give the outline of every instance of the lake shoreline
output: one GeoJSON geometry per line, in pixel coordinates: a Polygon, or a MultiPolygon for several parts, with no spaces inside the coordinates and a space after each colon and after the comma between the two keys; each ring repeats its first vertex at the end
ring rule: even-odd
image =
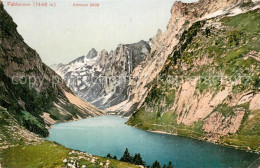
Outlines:
{"type": "Polygon", "coordinates": [[[252,153],[260,155],[260,151],[252,150],[247,150],[240,147],[239,146],[231,145],[223,143],[207,140],[191,137],[177,134],[178,133],[171,133],[159,130],[148,130],[142,129],[138,127],[130,125],[126,123],[125,123],[126,125],[142,130],[149,132],[158,134],[171,135],[183,137],[192,139],[200,141],[206,142],[228,148],[242,151],[250,153],[252,153]]]}
{"type": "Polygon", "coordinates": [[[51,126],[58,124],[68,123],[72,122],[79,121],[87,119],[94,118],[98,117],[107,116],[107,114],[103,114],[105,115],[93,116],[85,118],[76,119],[74,118],[73,120],[63,121],[58,121],[55,123],[51,124],[47,127],[48,131],[54,127],[51,126]]]}

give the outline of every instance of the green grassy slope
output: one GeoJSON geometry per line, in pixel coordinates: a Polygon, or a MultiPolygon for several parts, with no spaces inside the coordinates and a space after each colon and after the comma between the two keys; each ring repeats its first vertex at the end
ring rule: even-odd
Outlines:
{"type": "Polygon", "coordinates": [[[88,155],[84,153],[77,151],[73,151],[58,144],[53,143],[48,141],[45,141],[40,143],[32,145],[21,145],[9,148],[2,151],[0,158],[2,158],[1,162],[3,167],[10,168],[15,168],[19,167],[28,168],[61,168],[65,166],[64,159],[76,161],[79,168],[83,165],[85,165],[90,168],[101,168],[104,166],[100,166],[100,163],[106,164],[109,159],[110,167],[119,168],[137,168],[140,166],[133,165],[128,163],[122,162],[116,160],[99,157],[88,155]],[[95,163],[91,163],[91,158],[95,158],[95,163]]]}

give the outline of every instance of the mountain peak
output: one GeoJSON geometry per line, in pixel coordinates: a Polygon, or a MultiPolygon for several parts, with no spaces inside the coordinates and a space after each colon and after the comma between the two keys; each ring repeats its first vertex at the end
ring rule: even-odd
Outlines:
{"type": "Polygon", "coordinates": [[[88,53],[86,57],[87,59],[91,59],[95,58],[98,54],[98,53],[95,48],[92,48],[88,53]]]}

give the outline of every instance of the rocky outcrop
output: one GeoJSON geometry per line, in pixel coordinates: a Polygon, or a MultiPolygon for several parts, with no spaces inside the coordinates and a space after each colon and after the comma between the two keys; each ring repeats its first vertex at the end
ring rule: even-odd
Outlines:
{"type": "Polygon", "coordinates": [[[217,112],[213,112],[212,115],[211,113],[207,119],[205,119],[205,124],[204,122],[203,128],[206,133],[210,134],[210,136],[215,135],[219,136],[224,135],[231,134],[235,134],[238,130],[240,126],[245,113],[245,111],[243,108],[239,108],[234,110],[234,115],[225,117],[221,113],[217,112]]]}
{"type": "Polygon", "coordinates": [[[4,9],[3,4],[0,4],[0,72],[0,105],[5,108],[27,128],[32,131],[45,136],[47,132],[44,128],[47,115],[43,113],[48,113],[51,118],[56,121],[63,121],[76,119],[80,117],[85,118],[91,116],[102,115],[103,111],[98,110],[93,106],[85,102],[84,106],[80,106],[70,99],[78,99],[70,89],[66,85],[64,81],[51,69],[42,62],[37,52],[31,48],[26,44],[21,36],[16,30],[17,26],[13,21],[13,20],[4,9]]]}
{"type": "Polygon", "coordinates": [[[68,64],[64,65],[55,65],[51,66],[57,73],[61,75],[68,85],[78,96],[87,101],[100,108],[107,108],[118,104],[128,99],[129,95],[129,82],[132,74],[136,67],[140,64],[145,60],[147,55],[150,51],[150,46],[146,41],[142,41],[132,44],[125,44],[127,45],[120,44],[115,51],[108,53],[105,49],[99,53],[94,49],[91,49],[87,55],[76,59],[68,64]]]}
{"type": "Polygon", "coordinates": [[[259,102],[260,98],[260,93],[256,94],[252,97],[252,98],[250,102],[249,109],[249,110],[253,111],[256,110],[260,110],[260,100],[259,102]]]}

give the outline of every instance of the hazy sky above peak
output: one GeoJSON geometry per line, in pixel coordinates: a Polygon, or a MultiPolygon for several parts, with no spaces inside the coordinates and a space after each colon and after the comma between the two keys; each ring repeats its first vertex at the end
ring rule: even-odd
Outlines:
{"type": "MultiPolygon", "coordinates": [[[[108,51],[116,49],[117,45],[121,43],[125,44],[137,42],[141,40],[147,40],[156,35],[158,28],[165,32],[170,16],[170,10],[175,0],[83,0],[48,0],[44,2],[56,3],[56,7],[36,7],[32,6],[28,7],[15,7],[7,6],[7,1],[3,0],[7,12],[11,15],[18,26],[18,31],[23,37],[27,44],[39,53],[44,63],[50,65],[60,63],[67,63],[83,55],[86,55],[91,48],[95,48],[98,52],[104,49],[108,51]],[[99,3],[99,7],[73,7],[73,3],[99,3]]],[[[32,1],[18,0],[19,1],[12,1],[22,3],[28,2],[32,3],[32,1]]],[[[197,0],[182,0],[185,2],[191,2],[197,0]]]]}

